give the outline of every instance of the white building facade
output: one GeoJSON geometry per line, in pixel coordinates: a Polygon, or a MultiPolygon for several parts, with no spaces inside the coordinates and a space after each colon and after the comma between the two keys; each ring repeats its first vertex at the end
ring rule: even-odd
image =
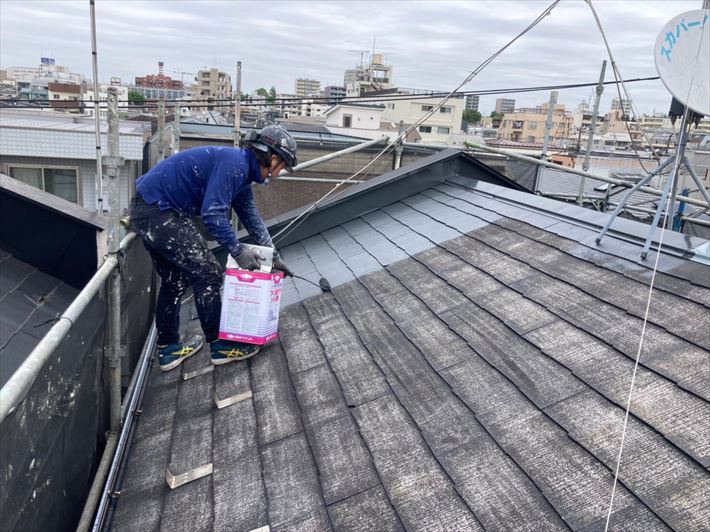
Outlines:
{"type": "MultiPolygon", "coordinates": [[[[95,131],[93,118],[71,115],[62,112],[19,109],[5,109],[0,115],[0,172],[14,178],[90,209],[97,209],[95,131]]],[[[135,181],[142,173],[144,147],[150,133],[150,123],[120,120],[119,131],[119,151],[125,162],[120,171],[120,204],[123,209],[127,208],[135,187],[135,181]]],[[[101,124],[101,146],[107,147],[106,122],[101,124]]],[[[103,205],[108,206],[107,197],[103,205]]]]}
{"type": "MultiPolygon", "coordinates": [[[[445,143],[450,135],[460,133],[465,102],[463,98],[450,98],[443,106],[438,109],[417,128],[423,142],[445,143]]],[[[408,126],[417,122],[426,114],[434,109],[444,98],[432,99],[426,98],[409,100],[393,98],[391,102],[385,102],[385,107],[382,119],[397,124],[401,122],[408,126]]],[[[396,97],[401,98],[401,94],[396,97]]]]}
{"type": "Polygon", "coordinates": [[[301,97],[306,97],[316,95],[320,92],[321,88],[321,82],[317,80],[303,78],[299,78],[295,80],[294,88],[296,96],[301,97]]]}
{"type": "MultiPolygon", "coordinates": [[[[96,101],[94,94],[94,85],[90,85],[86,87],[85,91],[82,95],[82,100],[85,102],[84,109],[86,113],[92,116],[94,115],[94,101],[96,101]]],[[[118,92],[117,98],[119,102],[119,108],[126,105],[129,90],[128,87],[120,86],[114,86],[118,92]]],[[[99,96],[98,100],[101,102],[107,102],[107,90],[112,85],[101,84],[99,87],[99,96]]],[[[107,116],[107,110],[105,105],[99,105],[99,116],[105,119],[107,116]]]]}

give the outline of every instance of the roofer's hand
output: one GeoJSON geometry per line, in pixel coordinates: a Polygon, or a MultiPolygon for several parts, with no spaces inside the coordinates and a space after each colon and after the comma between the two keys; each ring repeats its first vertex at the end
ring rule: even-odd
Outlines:
{"type": "Polygon", "coordinates": [[[277,270],[283,272],[285,277],[293,277],[293,273],[286,264],[280,256],[275,256],[273,260],[272,270],[277,270]]]}
{"type": "Polygon", "coordinates": [[[237,254],[232,256],[242,270],[257,270],[261,267],[261,263],[266,259],[259,250],[245,247],[246,246],[240,246],[237,254]]]}

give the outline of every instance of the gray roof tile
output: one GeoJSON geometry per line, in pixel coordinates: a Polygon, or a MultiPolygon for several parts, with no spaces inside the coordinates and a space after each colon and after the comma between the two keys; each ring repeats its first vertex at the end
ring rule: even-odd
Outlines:
{"type": "MultiPolygon", "coordinates": [[[[477,181],[461,174],[408,197],[396,197],[347,215],[359,216],[281,249],[291,269],[315,282],[325,275],[334,287],[328,294],[302,280],[286,281],[280,323],[280,340],[249,361],[225,366],[185,382],[180,376],[209,364],[207,349],[185,362],[182,372],[152,373],[114,521],[114,528],[252,530],[268,525],[273,530],[392,530],[415,529],[468,530],[599,530],[605,527],[621,430],[654,261],[638,260],[640,227],[627,221],[613,227],[630,235],[626,240],[609,235],[600,247],[593,243],[599,215],[477,181]],[[212,460],[214,474],[172,491],[165,486],[164,468],[183,470],[212,460]],[[219,410],[212,400],[252,390],[253,397],[219,410]]],[[[634,389],[611,527],[626,530],[702,529],[710,520],[710,387],[707,327],[710,290],[702,279],[709,269],[672,251],[662,254],[634,389]]],[[[188,333],[199,328],[191,306],[181,314],[188,333]]]]}

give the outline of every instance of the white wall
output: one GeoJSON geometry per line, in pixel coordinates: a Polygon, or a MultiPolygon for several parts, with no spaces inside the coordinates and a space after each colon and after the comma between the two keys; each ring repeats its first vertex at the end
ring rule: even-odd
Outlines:
{"type": "MultiPolygon", "coordinates": [[[[419,132],[422,138],[422,142],[440,142],[444,143],[451,134],[461,133],[462,114],[465,106],[465,100],[461,98],[451,98],[443,105],[451,112],[442,112],[439,108],[423,125],[425,129],[430,127],[432,131],[423,131],[421,126],[419,132]]],[[[382,119],[398,123],[402,121],[408,125],[413,124],[427,113],[426,108],[437,105],[442,99],[423,99],[419,100],[394,100],[386,103],[382,119]]]]}
{"type": "Polygon", "coordinates": [[[355,129],[375,130],[379,129],[382,118],[383,110],[381,109],[350,106],[337,106],[332,112],[327,115],[326,122],[326,126],[330,126],[342,128],[345,127],[344,119],[346,115],[351,115],[351,123],[350,128],[355,129]]]}
{"type": "MultiPolygon", "coordinates": [[[[85,93],[82,95],[82,99],[87,102],[85,106],[87,113],[93,116],[93,110],[94,104],[92,103],[95,99],[94,95],[93,84],[87,88],[85,93]]],[[[124,107],[128,98],[128,87],[122,86],[118,86],[114,87],[118,90],[119,111],[123,105],[124,107]]],[[[99,86],[99,101],[103,102],[107,101],[107,92],[109,85],[102,85],[99,86]]],[[[107,117],[107,111],[105,106],[99,106],[99,115],[102,119],[107,117]]]]}

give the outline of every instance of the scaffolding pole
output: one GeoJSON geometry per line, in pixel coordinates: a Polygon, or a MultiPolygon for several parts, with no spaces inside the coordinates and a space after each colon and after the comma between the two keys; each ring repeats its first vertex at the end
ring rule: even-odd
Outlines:
{"type": "MultiPolygon", "coordinates": [[[[599,108],[601,96],[604,89],[604,84],[605,72],[607,61],[603,60],[602,66],[598,85],[597,85],[592,117],[588,133],[588,137],[585,155],[582,169],[586,172],[589,170],[589,163],[593,142],[599,108]]],[[[586,178],[582,177],[580,183],[578,203],[581,207],[583,203],[583,196],[586,178]]]]}
{"type": "Polygon", "coordinates": [[[90,0],[91,41],[92,51],[92,67],[93,75],[94,97],[95,138],[96,160],[96,177],[95,190],[97,197],[97,202],[96,204],[98,212],[103,212],[103,181],[102,168],[101,145],[100,120],[99,111],[99,87],[97,57],[96,32],[95,9],[95,0],[90,0]]]}
{"type": "MultiPolygon", "coordinates": [[[[109,203],[108,248],[109,257],[114,259],[117,265],[119,260],[120,240],[120,170],[124,163],[119,153],[119,141],[118,92],[115,87],[108,87],[108,130],[107,155],[104,160],[108,182],[109,203]]],[[[116,268],[110,273],[108,289],[108,329],[109,343],[107,351],[109,362],[110,408],[110,427],[112,432],[119,432],[121,424],[121,363],[122,355],[121,332],[121,286],[120,269],[116,268]]]]}
{"type": "Polygon", "coordinates": [[[545,129],[542,152],[542,157],[545,158],[547,157],[547,150],[549,145],[552,129],[554,125],[554,112],[558,97],[558,91],[551,91],[550,96],[547,115],[545,125],[545,129]]]}
{"type": "MultiPolygon", "coordinates": [[[[477,150],[481,150],[507,156],[507,157],[530,163],[555,169],[612,184],[622,186],[626,188],[631,188],[633,184],[622,180],[594,174],[587,172],[527,156],[521,155],[512,151],[499,149],[467,141],[465,144],[469,149],[469,151],[477,150]]],[[[706,202],[702,200],[686,197],[678,197],[677,201],[692,205],[706,209],[710,208],[710,202],[706,202]]],[[[639,190],[659,197],[662,196],[662,191],[648,186],[641,186],[639,190]]]]}
{"type": "Polygon", "coordinates": [[[237,61],[236,82],[235,107],[234,130],[234,147],[237,148],[240,146],[241,136],[241,114],[240,110],[241,94],[241,61],[237,61]]]}
{"type": "MultiPolygon", "coordinates": [[[[40,341],[20,366],[0,389],[0,424],[14,411],[23,400],[45,365],[89,305],[92,300],[101,289],[113,270],[117,267],[117,254],[108,257],[94,275],[40,341]]],[[[120,250],[127,249],[136,237],[136,233],[130,233],[121,241],[120,250]]]]}
{"type": "Polygon", "coordinates": [[[180,138],[181,132],[180,115],[180,111],[179,102],[176,102],[174,107],[173,128],[173,148],[172,153],[174,154],[180,152],[180,138]]]}
{"type": "Polygon", "coordinates": [[[161,162],[165,157],[165,139],[164,135],[165,127],[165,97],[160,97],[158,105],[158,157],[157,162],[161,162]]]}
{"type": "MultiPolygon", "coordinates": [[[[358,144],[342,150],[328,154],[319,158],[310,160],[293,167],[292,171],[295,172],[308,168],[336,158],[351,153],[356,152],[361,150],[387,141],[390,138],[387,136],[383,136],[378,138],[358,144]]],[[[289,175],[289,171],[283,170],[280,175],[281,176],[289,175]]]]}

